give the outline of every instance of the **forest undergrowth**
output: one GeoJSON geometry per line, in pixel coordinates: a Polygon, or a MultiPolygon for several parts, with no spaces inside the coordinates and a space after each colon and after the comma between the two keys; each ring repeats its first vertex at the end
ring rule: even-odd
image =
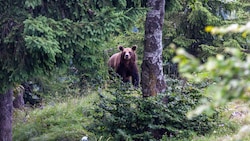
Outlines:
{"type": "MultiPolygon", "coordinates": [[[[238,133],[241,126],[250,124],[249,118],[247,115],[249,111],[247,104],[240,101],[235,101],[230,103],[225,107],[218,109],[216,114],[214,115],[214,119],[205,115],[193,122],[188,121],[184,113],[189,109],[191,110],[195,105],[199,103],[197,97],[204,89],[204,84],[199,86],[185,82],[181,80],[169,79],[168,82],[169,85],[167,94],[169,103],[168,110],[158,109],[163,111],[161,115],[155,108],[162,104],[156,104],[155,98],[144,101],[142,100],[139,92],[132,89],[122,91],[112,88],[93,90],[83,95],[63,97],[55,97],[54,103],[48,99],[40,106],[35,108],[29,107],[19,110],[14,110],[13,140],[20,141],[53,141],[57,140],[72,141],[78,141],[84,136],[88,136],[89,141],[99,141],[114,140],[118,139],[123,140],[141,140],[149,139],[166,141],[167,140],[184,140],[207,141],[213,140],[217,141],[226,140],[237,140],[237,135],[243,133],[238,133]],[[165,133],[155,137],[152,131],[164,131],[165,133]],[[147,106],[150,106],[154,110],[144,111],[147,106]],[[112,108],[119,108],[118,105],[121,105],[120,111],[109,109],[112,108]],[[153,121],[159,120],[160,124],[153,122],[145,121],[150,119],[153,121]],[[178,126],[170,125],[166,125],[167,122],[171,122],[178,126]],[[102,106],[110,105],[108,110],[102,106]],[[125,122],[126,126],[122,124],[117,124],[120,122],[125,122]],[[132,105],[126,100],[132,100],[132,105]],[[122,99],[115,99],[117,95],[122,99]],[[145,115],[152,113],[159,115],[145,115]],[[124,93],[130,93],[123,97],[124,93]],[[149,130],[146,132],[139,130],[149,130]],[[137,121],[136,125],[132,122],[137,121]],[[121,118],[117,118],[120,114],[121,118]],[[143,127],[147,124],[151,125],[143,127]],[[113,127],[105,127],[109,125],[113,127]],[[138,133],[132,133],[136,131],[138,133]],[[132,130],[131,128],[137,129],[132,130]],[[131,122],[127,121],[129,119],[131,122]]],[[[249,140],[250,136],[246,135],[244,140],[249,140]]]]}

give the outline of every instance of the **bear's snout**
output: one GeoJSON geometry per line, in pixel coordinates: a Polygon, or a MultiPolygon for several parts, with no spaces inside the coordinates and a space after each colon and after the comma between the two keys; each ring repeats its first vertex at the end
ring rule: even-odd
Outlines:
{"type": "Polygon", "coordinates": [[[130,59],[130,57],[129,53],[127,53],[124,55],[124,59],[128,59],[126,60],[130,59]]]}

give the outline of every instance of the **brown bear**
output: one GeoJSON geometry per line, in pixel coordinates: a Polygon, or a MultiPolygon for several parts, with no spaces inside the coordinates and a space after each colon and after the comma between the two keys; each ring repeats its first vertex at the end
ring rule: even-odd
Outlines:
{"type": "Polygon", "coordinates": [[[136,51],[137,46],[135,45],[130,48],[125,48],[122,46],[118,46],[120,52],[114,54],[109,58],[108,62],[108,66],[111,68],[118,74],[122,77],[122,81],[125,82],[130,82],[130,78],[132,78],[132,84],[136,87],[138,87],[139,81],[139,74],[137,64],[137,56],[135,51],[136,51]]]}

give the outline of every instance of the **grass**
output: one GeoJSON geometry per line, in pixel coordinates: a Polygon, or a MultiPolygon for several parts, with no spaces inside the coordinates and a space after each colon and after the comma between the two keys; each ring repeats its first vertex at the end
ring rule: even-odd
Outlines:
{"type": "Polygon", "coordinates": [[[239,100],[235,100],[235,101],[228,103],[226,107],[221,110],[221,117],[223,122],[220,126],[219,124],[218,127],[213,133],[203,136],[194,136],[191,141],[249,141],[250,139],[250,128],[244,133],[240,131],[245,126],[249,126],[250,124],[250,118],[249,111],[250,111],[249,107],[249,103],[244,102],[239,100]]]}
{"type": "MultiPolygon", "coordinates": [[[[13,140],[18,141],[55,141],[59,140],[66,141],[79,141],[82,137],[87,135],[90,141],[102,140],[108,140],[87,131],[86,126],[92,122],[91,115],[94,109],[93,103],[98,100],[98,96],[97,92],[92,92],[92,93],[82,97],[70,97],[54,103],[50,102],[46,106],[33,109],[34,108],[26,108],[22,110],[15,110],[14,115],[13,140]]],[[[194,134],[191,138],[181,140],[198,141],[220,141],[233,140],[238,139],[236,135],[242,126],[250,124],[249,116],[238,116],[233,117],[231,116],[233,112],[243,112],[247,113],[249,109],[246,103],[239,101],[235,101],[228,104],[226,108],[222,110],[221,115],[224,122],[217,126],[219,127],[211,133],[203,136],[198,136],[194,134]]],[[[243,135],[243,139],[239,139],[245,141],[250,140],[250,134],[246,135],[243,135]]],[[[176,139],[172,138],[170,140],[176,141],[176,139]]]]}
{"type": "Polygon", "coordinates": [[[93,111],[93,105],[94,101],[98,100],[98,95],[95,93],[82,97],[77,97],[70,99],[65,100],[64,102],[51,104],[46,106],[42,108],[30,109],[32,108],[27,108],[21,111],[17,109],[14,114],[13,140],[18,141],[49,141],[62,140],[79,141],[83,136],[92,134],[85,130],[86,125],[91,122],[91,120],[88,115],[93,111]]]}

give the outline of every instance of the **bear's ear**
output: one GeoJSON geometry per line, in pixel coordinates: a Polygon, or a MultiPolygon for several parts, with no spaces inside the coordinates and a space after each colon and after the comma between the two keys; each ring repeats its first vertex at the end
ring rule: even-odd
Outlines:
{"type": "Polygon", "coordinates": [[[119,50],[122,51],[124,50],[124,47],[122,46],[118,46],[119,50]]]}
{"type": "Polygon", "coordinates": [[[135,51],[137,47],[138,46],[134,45],[131,47],[133,51],[135,51]]]}

